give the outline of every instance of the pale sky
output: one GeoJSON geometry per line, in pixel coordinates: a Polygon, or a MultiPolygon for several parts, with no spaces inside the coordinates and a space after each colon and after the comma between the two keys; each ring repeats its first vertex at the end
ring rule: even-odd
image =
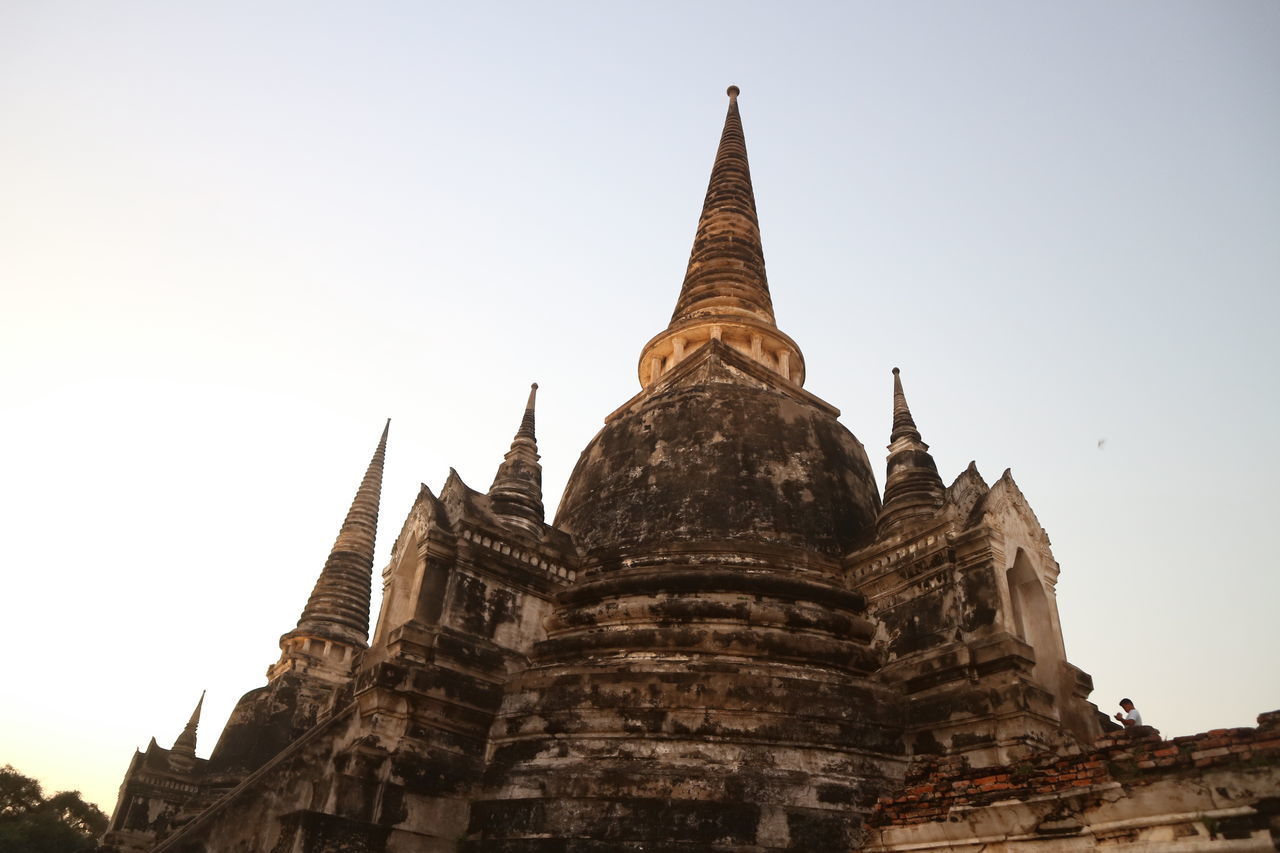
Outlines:
{"type": "Polygon", "coordinates": [[[392,418],[378,552],[380,569],[421,481],[438,490],[452,465],[472,487],[486,490],[517,426],[529,381],[540,382],[538,429],[549,508],[603,417],[635,392],[639,348],[666,324],[678,293],[732,83],[738,86],[778,324],[806,353],[809,390],[839,407],[882,478],[893,366],[900,366],[914,415],[948,483],[973,459],[990,483],[1009,466],[1049,534],[1062,569],[1057,595],[1069,659],[1095,677],[1094,701],[1109,712],[1126,695],[1168,736],[1243,724],[1280,705],[1280,570],[1273,550],[1280,423],[1280,5],[1273,2],[515,3],[4,2],[0,7],[0,511],[4,523],[0,627],[8,658],[0,684],[0,758],[55,789],[78,788],[109,811],[132,752],[153,736],[168,747],[207,687],[199,754],[207,756],[236,698],[258,685],[300,612],[388,416],[392,418]]]}

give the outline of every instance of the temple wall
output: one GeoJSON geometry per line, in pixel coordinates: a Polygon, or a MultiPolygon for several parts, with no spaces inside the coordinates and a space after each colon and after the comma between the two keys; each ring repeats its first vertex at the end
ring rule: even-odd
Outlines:
{"type": "Polygon", "coordinates": [[[1220,730],[1163,741],[1153,729],[1120,730],[1099,739],[1094,748],[1069,756],[1050,752],[1009,765],[971,768],[963,757],[923,758],[912,764],[900,793],[882,798],[870,822],[873,828],[868,851],[944,850],[967,851],[1074,851],[1101,848],[1120,851],[1277,850],[1280,842],[1280,710],[1260,715],[1258,727],[1220,730]]]}

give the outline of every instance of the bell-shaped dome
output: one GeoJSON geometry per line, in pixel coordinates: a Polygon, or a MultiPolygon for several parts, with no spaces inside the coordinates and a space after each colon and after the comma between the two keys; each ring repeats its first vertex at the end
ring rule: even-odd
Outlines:
{"type": "Polygon", "coordinates": [[[709,341],[677,368],[614,414],[582,453],[560,503],[556,526],[571,533],[586,552],[602,557],[638,555],[719,542],[757,542],[798,548],[836,556],[866,543],[873,534],[880,501],[863,445],[836,419],[838,411],[719,341],[709,341]]]}

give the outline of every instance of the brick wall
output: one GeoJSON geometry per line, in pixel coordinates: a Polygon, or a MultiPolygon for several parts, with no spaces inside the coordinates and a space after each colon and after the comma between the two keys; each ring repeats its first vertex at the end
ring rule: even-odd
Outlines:
{"type": "Polygon", "coordinates": [[[1098,738],[1092,750],[1069,756],[1046,753],[1009,766],[971,768],[963,756],[942,757],[922,756],[912,762],[899,793],[881,797],[868,823],[875,827],[903,826],[945,820],[955,807],[977,807],[1008,799],[1025,799],[1115,783],[1128,787],[1147,785],[1173,777],[1194,777],[1208,768],[1280,765],[1280,710],[1259,714],[1257,727],[1222,729],[1165,740],[1151,727],[1117,731],[1098,738]]]}

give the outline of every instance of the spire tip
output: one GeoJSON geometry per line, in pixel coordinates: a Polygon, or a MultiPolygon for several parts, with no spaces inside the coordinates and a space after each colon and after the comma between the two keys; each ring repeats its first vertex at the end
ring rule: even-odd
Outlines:
{"type": "Polygon", "coordinates": [[[898,367],[894,367],[893,369],[892,367],[892,372],[895,376],[899,375],[900,371],[898,367]]]}
{"type": "Polygon", "coordinates": [[[388,418],[374,452],[330,552],[295,629],[281,637],[282,651],[289,654],[284,641],[298,635],[323,637],[367,648],[370,590],[387,441],[390,423],[388,418]]]}
{"type": "Polygon", "coordinates": [[[731,100],[735,100],[740,93],[739,87],[735,85],[730,85],[727,89],[727,94],[731,100]]]}
{"type": "Polygon", "coordinates": [[[541,489],[541,471],[535,433],[535,401],[539,383],[533,382],[530,386],[530,391],[522,419],[508,452],[499,467],[488,493],[493,501],[493,512],[528,532],[539,536],[544,517],[541,489]]]}

